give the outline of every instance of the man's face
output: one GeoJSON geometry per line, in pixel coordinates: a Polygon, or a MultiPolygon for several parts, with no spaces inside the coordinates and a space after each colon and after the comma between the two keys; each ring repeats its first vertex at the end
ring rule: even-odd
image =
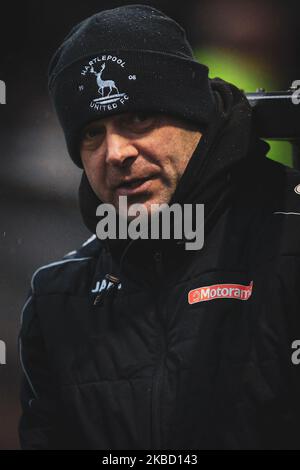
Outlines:
{"type": "Polygon", "coordinates": [[[143,203],[149,213],[152,204],[160,204],[169,202],[184,171],[202,135],[194,126],[178,119],[162,114],[126,113],[101,119],[88,124],[83,130],[80,150],[82,162],[88,179],[93,190],[102,202],[112,204],[118,209],[119,196],[127,196],[127,203],[128,207],[133,203],[143,203]]]}

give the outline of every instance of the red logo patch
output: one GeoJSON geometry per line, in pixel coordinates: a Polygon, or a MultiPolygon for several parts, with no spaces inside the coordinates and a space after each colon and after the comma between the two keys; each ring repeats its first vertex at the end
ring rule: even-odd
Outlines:
{"type": "Polygon", "coordinates": [[[188,300],[189,304],[218,299],[231,298],[241,300],[248,300],[252,294],[253,282],[252,280],[248,286],[237,284],[219,284],[208,286],[206,286],[191,290],[188,294],[188,300]]]}

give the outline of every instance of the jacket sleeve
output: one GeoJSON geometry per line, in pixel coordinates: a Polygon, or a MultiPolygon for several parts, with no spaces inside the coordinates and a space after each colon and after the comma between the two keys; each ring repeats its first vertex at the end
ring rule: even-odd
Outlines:
{"type": "Polygon", "coordinates": [[[35,309],[35,297],[31,290],[22,311],[21,326],[18,343],[21,366],[23,371],[22,377],[20,399],[21,399],[22,413],[19,425],[19,434],[21,449],[25,450],[34,449],[50,449],[54,448],[55,424],[55,400],[53,390],[53,380],[48,361],[44,343],[35,309]]]}

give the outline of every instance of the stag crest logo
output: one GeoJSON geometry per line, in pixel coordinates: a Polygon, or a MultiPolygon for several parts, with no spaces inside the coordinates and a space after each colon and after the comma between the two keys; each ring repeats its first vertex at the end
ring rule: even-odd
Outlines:
{"type": "MultiPolygon", "coordinates": [[[[122,68],[125,68],[125,62],[116,56],[108,55],[103,55],[103,56],[95,58],[89,61],[88,65],[85,65],[81,73],[81,75],[86,77],[91,75],[95,77],[96,87],[97,85],[98,96],[93,99],[90,103],[90,107],[97,111],[103,111],[117,108],[120,105],[124,105],[129,100],[129,96],[124,92],[120,92],[118,84],[116,80],[112,78],[113,67],[111,67],[112,62],[122,68]]],[[[80,92],[84,91],[85,86],[80,84],[79,89],[80,92]]],[[[132,79],[132,74],[127,79],[132,79]]]]}

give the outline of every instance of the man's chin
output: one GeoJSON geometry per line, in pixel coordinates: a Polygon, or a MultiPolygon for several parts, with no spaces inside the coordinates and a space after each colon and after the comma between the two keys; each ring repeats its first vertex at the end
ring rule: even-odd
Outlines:
{"type": "Polygon", "coordinates": [[[149,214],[151,210],[151,202],[149,202],[149,197],[128,198],[123,196],[124,197],[120,197],[118,203],[115,205],[117,214],[124,218],[128,218],[128,221],[132,220],[140,214],[145,216],[149,214]]]}

